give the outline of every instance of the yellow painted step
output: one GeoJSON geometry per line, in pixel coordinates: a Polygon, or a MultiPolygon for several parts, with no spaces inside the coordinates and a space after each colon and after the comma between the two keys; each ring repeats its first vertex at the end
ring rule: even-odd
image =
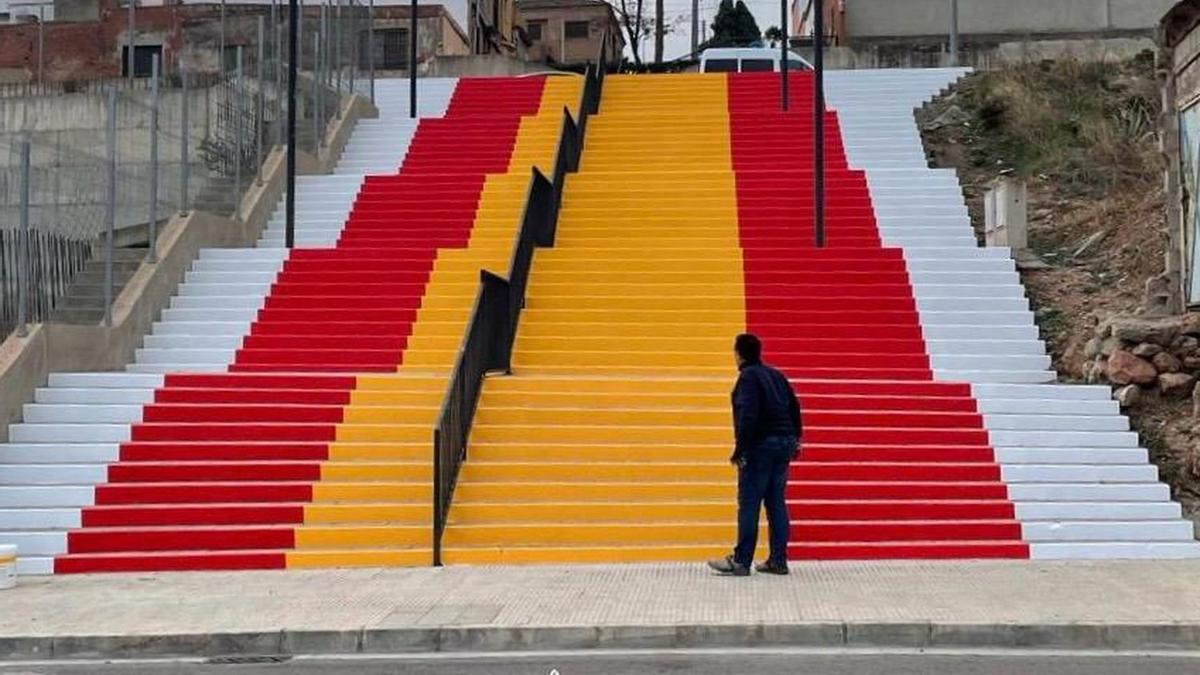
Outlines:
{"type": "Polygon", "coordinates": [[[627,338],[619,341],[601,337],[583,335],[579,336],[521,336],[517,346],[521,351],[607,351],[619,347],[622,352],[649,352],[660,353],[671,350],[691,353],[700,352],[721,352],[732,355],[734,337],[729,336],[697,337],[692,338],[662,337],[627,338]]]}
{"type": "Polygon", "coordinates": [[[450,527],[460,524],[488,524],[553,522],[588,523],[596,522],[617,523],[665,522],[680,523],[692,521],[707,522],[722,522],[736,518],[737,506],[732,501],[660,502],[594,504],[574,502],[558,503],[454,503],[450,515],[450,527]]]}
{"type": "Polygon", "coordinates": [[[419,424],[427,422],[431,419],[431,415],[436,409],[429,406],[408,407],[385,405],[364,405],[357,396],[355,402],[344,410],[342,424],[369,425],[398,424],[419,424]]]}
{"type": "Polygon", "coordinates": [[[372,483],[339,483],[321,482],[313,485],[313,502],[318,503],[347,503],[366,502],[370,503],[387,502],[414,502],[433,498],[430,480],[420,482],[404,483],[399,482],[391,483],[378,482],[372,483]]]}
{"type": "Polygon", "coordinates": [[[675,444],[732,442],[732,431],[728,425],[705,427],[691,427],[662,425],[646,426],[605,426],[599,425],[539,426],[488,424],[476,424],[471,440],[482,442],[555,442],[652,444],[666,442],[675,444]]]}
{"type": "Polygon", "coordinates": [[[429,442],[399,443],[358,443],[337,442],[330,444],[329,453],[329,461],[341,462],[376,461],[431,461],[431,446],[429,442]]]}
{"type": "Polygon", "coordinates": [[[357,389],[381,391],[443,391],[445,387],[445,379],[430,377],[391,375],[358,375],[356,381],[357,389]]]}
{"type": "Polygon", "coordinates": [[[584,294],[552,295],[544,292],[528,298],[527,308],[548,310],[583,309],[612,310],[616,309],[659,310],[663,309],[682,310],[725,310],[741,312],[745,310],[745,297],[740,288],[738,294],[728,293],[721,296],[653,297],[619,296],[615,295],[605,296],[584,294]]]}
{"type": "Polygon", "coordinates": [[[362,548],[373,549],[396,548],[429,548],[431,544],[431,527],[424,525],[411,525],[390,524],[386,525],[306,525],[295,528],[295,544],[297,549],[351,549],[362,548]]]}
{"type": "Polygon", "coordinates": [[[668,562],[698,562],[722,557],[729,554],[733,543],[723,545],[717,544],[681,546],[639,546],[579,547],[549,546],[543,547],[523,546],[456,548],[444,548],[442,554],[443,562],[448,565],[523,564],[602,564],[668,562]]]}
{"type": "Polygon", "coordinates": [[[460,469],[460,480],[464,482],[519,482],[528,483],[601,482],[656,483],[671,484],[675,483],[731,481],[736,480],[736,471],[728,462],[712,461],[705,463],[693,462],[689,463],[635,464],[626,463],[574,462],[555,463],[547,462],[481,462],[473,458],[460,469]]]}
{"type": "Polygon", "coordinates": [[[378,503],[376,504],[310,504],[304,506],[304,522],[308,525],[358,523],[390,523],[428,525],[432,517],[432,505],[428,503],[378,503]]]}
{"type": "Polygon", "coordinates": [[[655,375],[672,376],[685,376],[718,377],[728,373],[730,369],[726,367],[716,366],[659,366],[657,372],[654,366],[648,366],[638,363],[616,363],[608,365],[583,366],[577,365],[525,365],[517,362],[515,369],[517,375],[529,376],[644,377],[655,375]]]}
{"type": "Polygon", "coordinates": [[[387,424],[374,424],[344,423],[337,426],[336,441],[356,442],[414,442],[429,438],[431,424],[419,424],[413,423],[399,424],[395,423],[387,424]]]}
{"type": "Polygon", "coordinates": [[[674,445],[663,444],[649,445],[554,443],[533,444],[525,442],[499,443],[472,442],[469,466],[473,462],[559,462],[563,463],[578,462],[631,463],[639,465],[646,463],[665,463],[689,461],[695,462],[702,461],[718,463],[726,462],[731,452],[730,443],[708,444],[687,443],[674,445]]]}
{"type": "Polygon", "coordinates": [[[564,377],[505,377],[489,378],[485,383],[485,392],[526,391],[577,393],[584,391],[598,393],[624,393],[631,392],[660,394],[729,393],[738,373],[731,363],[727,376],[710,378],[672,378],[660,376],[639,378],[619,377],[595,377],[581,378],[576,376],[564,377]]]}
{"type": "Polygon", "coordinates": [[[420,548],[372,550],[316,550],[290,551],[286,553],[286,567],[291,569],[370,567],[410,567],[427,566],[432,564],[432,549],[428,547],[420,548]]]}
{"type": "MultiPolygon", "coordinates": [[[[729,309],[725,310],[717,309],[712,310],[692,309],[679,310],[655,309],[621,309],[617,308],[604,310],[574,309],[541,309],[534,307],[526,310],[529,322],[540,321],[598,323],[615,322],[630,324],[636,323],[651,324],[657,320],[663,323],[708,324],[724,324],[733,327],[735,320],[739,326],[744,321],[744,313],[729,309]]],[[[737,332],[730,332],[729,336],[735,336],[737,332]]]]}
{"type": "Polygon", "coordinates": [[[715,427],[730,422],[730,410],[717,407],[712,408],[663,410],[626,408],[507,407],[489,406],[478,411],[475,420],[475,425],[584,426],[632,426],[653,428],[661,425],[715,427]]]}
{"type": "Polygon", "coordinates": [[[592,502],[609,503],[655,501],[660,502],[733,500],[736,496],[736,486],[732,480],[711,483],[577,483],[573,482],[555,483],[526,483],[508,482],[496,483],[460,482],[455,491],[455,503],[484,502],[488,503],[571,502],[592,502]]]}
{"type": "Polygon", "coordinates": [[[546,366],[567,368],[572,367],[587,368],[613,365],[647,367],[659,364],[665,369],[680,368],[697,368],[719,367],[728,362],[730,358],[726,349],[717,348],[707,352],[666,352],[662,353],[618,351],[559,351],[529,350],[522,348],[517,351],[514,356],[515,361],[525,367],[535,367],[546,366]]]}
{"type": "Polygon", "coordinates": [[[724,522],[650,523],[593,523],[555,522],[520,524],[472,525],[459,525],[446,529],[443,538],[443,546],[450,548],[459,548],[485,546],[507,546],[670,545],[704,544],[708,545],[733,544],[736,536],[736,522],[729,520],[724,522]]]}
{"type": "Polygon", "coordinates": [[[328,461],[321,464],[321,480],[346,483],[355,482],[417,482],[430,479],[432,472],[432,451],[426,461],[404,462],[350,462],[328,461]]]}

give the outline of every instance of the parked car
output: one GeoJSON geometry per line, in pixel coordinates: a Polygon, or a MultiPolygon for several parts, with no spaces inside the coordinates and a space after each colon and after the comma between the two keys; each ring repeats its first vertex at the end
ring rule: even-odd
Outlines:
{"type": "MultiPolygon", "coordinates": [[[[712,48],[702,51],[700,59],[700,72],[747,72],[778,71],[781,61],[781,50],[763,47],[742,48],[712,48]]],[[[789,51],[788,58],[789,69],[802,70],[812,70],[812,65],[798,55],[789,51]]]]}

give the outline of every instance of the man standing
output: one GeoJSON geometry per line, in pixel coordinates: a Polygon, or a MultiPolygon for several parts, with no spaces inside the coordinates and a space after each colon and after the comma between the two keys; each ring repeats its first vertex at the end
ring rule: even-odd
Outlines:
{"type": "Polygon", "coordinates": [[[765,501],[770,533],[770,551],[768,560],[756,566],[758,572],[783,575],[788,574],[787,551],[790,524],[785,495],[790,462],[798,456],[802,427],[799,403],[790,382],[781,372],[762,363],[762,342],[754,334],[741,334],[735,340],[735,353],[740,374],[732,395],[736,447],[730,461],[738,468],[738,539],[733,555],[709,562],[709,566],[724,575],[748,576],[757,544],[759,513],[765,501]]]}

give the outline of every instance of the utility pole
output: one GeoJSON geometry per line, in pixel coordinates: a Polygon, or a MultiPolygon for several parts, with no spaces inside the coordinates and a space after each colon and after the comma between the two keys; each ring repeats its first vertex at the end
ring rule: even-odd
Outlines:
{"type": "Polygon", "coordinates": [[[664,54],[665,18],[665,13],[664,0],[655,0],[655,63],[662,63],[664,54]]]}
{"type": "Polygon", "coordinates": [[[699,0],[692,0],[691,11],[691,55],[695,56],[699,49],[699,0]]]}
{"type": "Polygon", "coordinates": [[[950,29],[949,40],[950,62],[952,66],[958,66],[960,49],[959,44],[959,27],[958,0],[949,0],[950,6],[950,29]]]}
{"type": "Polygon", "coordinates": [[[780,28],[782,37],[781,44],[781,60],[780,64],[782,109],[785,113],[789,110],[790,104],[788,74],[789,69],[788,48],[788,36],[789,30],[787,25],[788,11],[788,0],[780,0],[781,16],[780,28]]]}
{"type": "Polygon", "coordinates": [[[418,8],[418,0],[411,0],[410,13],[409,48],[409,69],[410,91],[410,118],[417,119],[417,83],[416,79],[417,57],[417,36],[418,22],[417,18],[418,8]]]}
{"type": "Polygon", "coordinates": [[[286,136],[287,151],[286,155],[285,244],[288,249],[294,247],[295,235],[295,194],[296,172],[296,122],[297,86],[297,53],[299,10],[299,0],[289,0],[288,39],[287,127],[286,136]]]}
{"type": "Polygon", "coordinates": [[[814,46],[814,180],[815,211],[814,216],[816,248],[825,247],[825,104],[823,76],[824,64],[824,0],[814,0],[815,15],[813,36],[814,46]]]}

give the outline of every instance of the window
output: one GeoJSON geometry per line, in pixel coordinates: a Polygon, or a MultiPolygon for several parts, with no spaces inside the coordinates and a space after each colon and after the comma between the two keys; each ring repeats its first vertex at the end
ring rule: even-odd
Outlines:
{"type": "MultiPolygon", "coordinates": [[[[160,72],[163,67],[162,60],[162,45],[135,45],[134,52],[134,77],[151,77],[153,57],[157,54],[160,64],[160,72]]],[[[123,78],[128,76],[129,61],[128,46],[123,46],[121,52],[122,74],[123,78]]]]}
{"type": "Polygon", "coordinates": [[[775,68],[775,61],[771,59],[743,59],[741,62],[741,72],[750,72],[773,71],[775,68]]]}
{"type": "Polygon", "coordinates": [[[531,41],[541,41],[543,38],[543,28],[547,21],[529,21],[526,26],[526,34],[531,41]]]}
{"type": "Polygon", "coordinates": [[[565,24],[565,37],[568,39],[588,39],[590,31],[590,22],[586,21],[567,21],[565,24]]]}
{"type": "Polygon", "coordinates": [[[408,29],[382,29],[376,30],[373,40],[375,67],[381,69],[406,69],[408,65],[408,29]]]}
{"type": "Polygon", "coordinates": [[[705,61],[704,72],[737,72],[738,63],[737,59],[709,59],[705,61]]]}

